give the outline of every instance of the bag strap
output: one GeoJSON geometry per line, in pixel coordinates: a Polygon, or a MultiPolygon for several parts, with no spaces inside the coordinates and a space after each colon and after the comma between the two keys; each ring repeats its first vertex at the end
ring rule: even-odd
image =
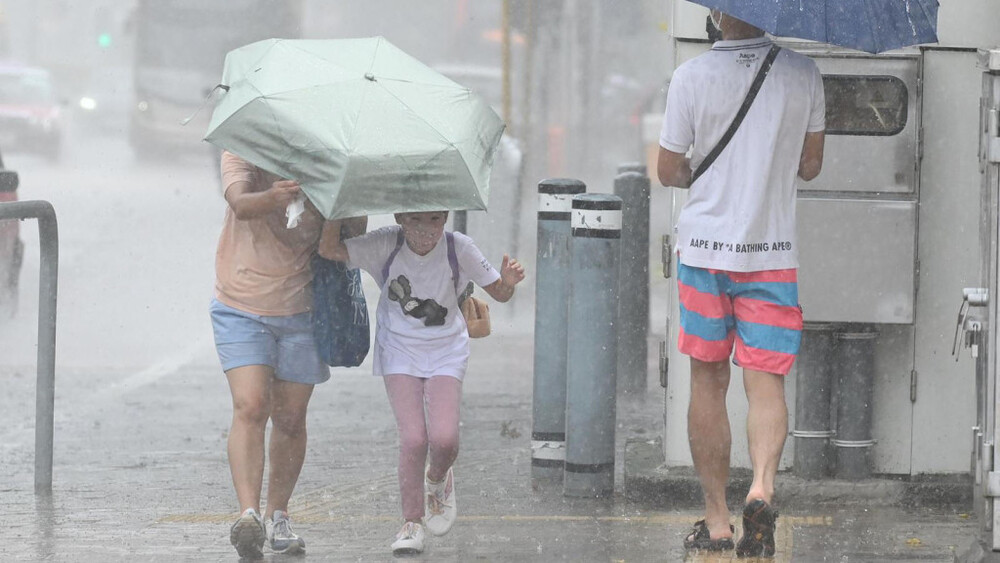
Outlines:
{"type": "Polygon", "coordinates": [[[447,251],[448,255],[449,264],[452,270],[452,279],[456,292],[459,293],[459,266],[455,246],[454,237],[452,232],[446,232],[447,251]]]}
{"type": "MultiPolygon", "coordinates": [[[[455,248],[454,237],[452,232],[445,232],[446,238],[448,260],[452,271],[452,281],[458,294],[459,273],[459,269],[457,256],[455,248]]],[[[384,284],[388,279],[389,269],[395,258],[401,249],[404,242],[404,237],[401,228],[397,235],[396,245],[390,254],[382,269],[382,283],[384,284]]]]}
{"type": "Polygon", "coordinates": [[[401,228],[397,234],[397,238],[395,246],[393,250],[390,254],[382,269],[382,285],[388,280],[389,270],[390,266],[401,249],[404,242],[404,236],[401,228]]]}
{"type": "Polygon", "coordinates": [[[725,148],[739,127],[754,101],[780,49],[779,45],[772,45],[759,70],[741,106],[729,127],[717,144],[701,163],[692,176],[690,186],[707,170],[725,148]]]}

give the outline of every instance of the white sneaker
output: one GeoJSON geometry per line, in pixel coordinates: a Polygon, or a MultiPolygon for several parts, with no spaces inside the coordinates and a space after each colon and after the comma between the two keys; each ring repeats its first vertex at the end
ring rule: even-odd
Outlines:
{"type": "Polygon", "coordinates": [[[450,467],[442,483],[433,483],[425,478],[425,486],[426,494],[424,522],[429,532],[436,536],[441,536],[449,532],[457,517],[457,508],[455,495],[453,471],[450,467]]]}
{"type": "Polygon", "coordinates": [[[394,555],[420,554],[424,548],[424,539],[425,537],[424,528],[420,523],[407,521],[397,535],[395,540],[391,545],[394,555]]]}
{"type": "Polygon", "coordinates": [[[296,554],[305,551],[305,542],[292,531],[289,517],[286,512],[275,510],[271,519],[265,520],[265,527],[267,539],[270,545],[272,552],[280,554],[296,554]]]}
{"type": "Polygon", "coordinates": [[[254,508],[246,509],[231,527],[230,541],[242,559],[260,559],[263,555],[262,550],[265,539],[265,531],[260,517],[254,508]]]}

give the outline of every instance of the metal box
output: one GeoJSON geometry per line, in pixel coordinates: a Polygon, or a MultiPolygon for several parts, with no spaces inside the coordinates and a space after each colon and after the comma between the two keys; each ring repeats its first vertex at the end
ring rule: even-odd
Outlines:
{"type": "Polygon", "coordinates": [[[800,197],[797,208],[800,268],[799,273],[800,299],[805,320],[815,322],[910,323],[914,321],[915,239],[917,204],[912,201],[884,201],[860,199],[823,199],[800,197]]]}
{"type": "Polygon", "coordinates": [[[814,59],[823,74],[827,97],[827,129],[823,170],[820,176],[808,183],[802,183],[799,188],[804,191],[861,192],[892,194],[907,194],[916,192],[915,167],[919,107],[917,87],[918,63],[914,57],[884,58],[834,58],[818,56],[814,59]]]}
{"type": "Polygon", "coordinates": [[[902,324],[914,323],[918,184],[916,180],[919,121],[918,59],[912,56],[861,58],[840,54],[814,57],[824,77],[827,105],[827,130],[822,175],[799,186],[798,219],[801,300],[805,321],[902,324]]]}

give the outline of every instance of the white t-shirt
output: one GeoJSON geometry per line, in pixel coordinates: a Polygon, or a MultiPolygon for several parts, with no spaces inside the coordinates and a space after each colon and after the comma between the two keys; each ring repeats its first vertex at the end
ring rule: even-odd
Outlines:
{"type": "MultiPolygon", "coordinates": [[[[682,263],[691,266],[744,272],[796,268],[798,264],[795,230],[796,179],[805,133],[825,130],[825,98],[821,75],[813,60],[788,49],[781,49],[748,112],[733,138],[706,172],[691,186],[688,200],[679,214],[676,245],[682,263]]],[[[711,50],[679,66],[670,81],[660,144],[663,148],[680,154],[691,150],[691,167],[694,172],[730,126],[773,42],[765,38],[716,42],[711,50]]]]}
{"type": "MultiPolygon", "coordinates": [[[[400,226],[388,226],[344,241],[349,253],[349,266],[367,271],[380,285],[381,293],[376,311],[376,329],[374,363],[375,376],[400,373],[422,377],[445,374],[462,379],[469,352],[469,344],[465,320],[458,307],[458,296],[447,254],[446,236],[442,236],[435,247],[425,256],[416,255],[404,242],[390,265],[387,280],[382,277],[383,268],[396,246],[400,226]]],[[[499,280],[500,274],[483,256],[471,238],[459,233],[453,233],[459,272],[458,289],[464,289],[469,280],[482,287],[499,280]]]]}

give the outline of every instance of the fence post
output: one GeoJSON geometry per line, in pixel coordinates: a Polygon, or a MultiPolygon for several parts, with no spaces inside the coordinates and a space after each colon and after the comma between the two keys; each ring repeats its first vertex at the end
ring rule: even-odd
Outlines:
{"type": "Polygon", "coordinates": [[[574,179],[547,179],[538,184],[538,201],[535,311],[532,441],[532,479],[562,482],[565,457],[565,430],[567,355],[567,322],[570,287],[570,225],[572,196],[586,192],[585,183],[574,179]]]}
{"type": "Polygon", "coordinates": [[[36,397],[35,457],[34,494],[50,494],[52,488],[55,357],[57,283],[58,279],[58,231],[55,213],[50,203],[46,201],[23,201],[17,202],[0,203],[0,219],[23,219],[34,218],[38,219],[41,257],[40,262],[40,273],[36,397]]]}
{"type": "Polygon", "coordinates": [[[563,491],[566,496],[589,497],[611,496],[614,489],[614,456],[616,419],[617,307],[622,217],[622,200],[617,196],[605,194],[586,194],[573,197],[572,205],[571,271],[572,277],[569,305],[567,360],[566,455],[563,491]]]}
{"type": "MultiPolygon", "coordinates": [[[[648,177],[636,171],[621,172],[614,180],[614,192],[622,201],[621,259],[618,318],[618,385],[626,395],[645,393],[647,380],[647,340],[649,321],[649,247],[650,225],[650,181],[648,177]]],[[[621,169],[630,165],[623,165],[621,169]]]]}

